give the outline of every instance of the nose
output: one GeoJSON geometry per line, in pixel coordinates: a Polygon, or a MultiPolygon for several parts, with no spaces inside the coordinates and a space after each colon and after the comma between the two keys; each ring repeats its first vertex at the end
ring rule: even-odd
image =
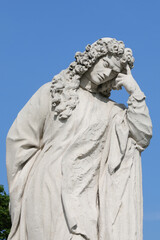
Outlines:
{"type": "Polygon", "coordinates": [[[106,68],[103,73],[105,77],[108,77],[111,73],[112,69],[106,68]]]}

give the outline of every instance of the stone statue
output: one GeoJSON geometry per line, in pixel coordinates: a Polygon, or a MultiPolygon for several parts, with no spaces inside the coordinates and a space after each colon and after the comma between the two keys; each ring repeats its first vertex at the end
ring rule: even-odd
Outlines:
{"type": "Polygon", "coordinates": [[[110,38],[103,38],[88,46],[83,53],[77,52],[75,56],[75,61],[67,68],[54,77],[51,83],[47,83],[38,90],[20,112],[13,124],[7,136],[7,164],[10,199],[10,208],[12,224],[9,240],[133,240],[142,240],[142,223],[143,219],[142,204],[141,158],[141,152],[148,146],[152,133],[152,126],[145,100],[145,96],[131,74],[134,62],[131,49],[125,47],[123,42],[110,38]],[[112,89],[119,89],[123,86],[129,94],[128,108],[121,104],[116,103],[109,98],[112,89]]]}

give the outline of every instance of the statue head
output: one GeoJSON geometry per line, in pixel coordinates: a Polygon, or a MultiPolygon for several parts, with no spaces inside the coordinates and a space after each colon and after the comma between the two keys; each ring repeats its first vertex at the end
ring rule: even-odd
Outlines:
{"type": "Polygon", "coordinates": [[[125,69],[126,65],[128,64],[131,69],[133,68],[134,59],[132,55],[132,50],[128,48],[125,48],[124,42],[120,41],[115,40],[117,39],[107,38],[103,38],[96,41],[96,42],[91,45],[87,45],[86,49],[83,53],[79,52],[78,51],[75,55],[75,59],[77,59],[72,63],[70,64],[69,68],[70,72],[70,76],[72,77],[78,74],[82,76],[86,71],[94,65],[97,61],[98,60],[105,56],[109,59],[110,59],[110,64],[112,61],[113,65],[112,66],[113,70],[117,70],[117,65],[121,70],[125,69]]]}
{"type": "Polygon", "coordinates": [[[51,89],[52,100],[52,108],[57,116],[61,119],[67,118],[71,115],[73,110],[78,103],[78,96],[77,91],[80,85],[81,78],[86,74],[91,81],[99,86],[97,90],[107,97],[109,97],[112,89],[112,85],[113,81],[118,74],[119,73],[125,71],[127,64],[131,69],[133,68],[134,60],[131,49],[125,47],[124,43],[115,39],[109,38],[101,38],[91,45],[87,45],[87,46],[84,52],[77,52],[75,55],[75,61],[71,63],[69,67],[61,73],[57,75],[53,78],[51,89]]]}
{"type": "Polygon", "coordinates": [[[106,55],[102,57],[98,58],[91,68],[87,69],[89,70],[81,77],[86,77],[89,81],[93,83],[97,86],[98,86],[107,82],[114,79],[118,74],[119,73],[120,73],[122,68],[121,67],[119,59],[118,61],[114,56],[110,56],[106,55]]]}

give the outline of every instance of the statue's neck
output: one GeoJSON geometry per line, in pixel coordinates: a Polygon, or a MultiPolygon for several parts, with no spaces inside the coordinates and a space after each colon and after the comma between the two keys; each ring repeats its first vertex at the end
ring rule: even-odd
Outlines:
{"type": "Polygon", "coordinates": [[[80,80],[80,86],[84,89],[88,91],[93,93],[97,93],[98,89],[98,86],[90,81],[87,77],[85,73],[80,80]]]}

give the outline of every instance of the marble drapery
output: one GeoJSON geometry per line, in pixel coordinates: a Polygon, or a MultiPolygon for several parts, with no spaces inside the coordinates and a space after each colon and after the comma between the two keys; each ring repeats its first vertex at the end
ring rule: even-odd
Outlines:
{"type": "Polygon", "coordinates": [[[38,90],[21,111],[18,115],[7,136],[7,164],[12,224],[9,240],[39,240],[43,239],[50,240],[88,239],[93,240],[142,240],[142,199],[141,166],[140,152],[148,145],[151,137],[152,127],[147,107],[146,107],[144,94],[139,91],[129,97],[127,109],[123,106],[103,97],[99,94],[93,94],[80,87],[78,91],[79,103],[69,119],[65,121],[58,121],[51,110],[50,87],[51,83],[47,83],[38,90]]]}

